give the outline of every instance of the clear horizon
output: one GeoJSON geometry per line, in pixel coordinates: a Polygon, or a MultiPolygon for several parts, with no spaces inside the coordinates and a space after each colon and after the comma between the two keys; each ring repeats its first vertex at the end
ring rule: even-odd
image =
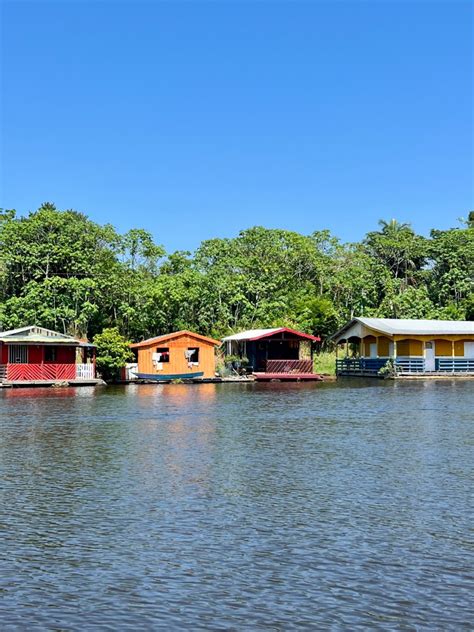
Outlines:
{"type": "Polygon", "coordinates": [[[240,230],[256,225],[308,233],[326,228],[345,241],[359,241],[379,220],[395,218],[425,235],[432,228],[451,228],[472,209],[472,3],[435,3],[247,3],[44,3],[8,2],[2,4],[2,154],[0,206],[26,213],[51,200],[60,209],[74,208],[100,223],[113,223],[122,233],[132,227],[145,227],[168,250],[194,250],[203,239],[236,236],[240,230]]]}

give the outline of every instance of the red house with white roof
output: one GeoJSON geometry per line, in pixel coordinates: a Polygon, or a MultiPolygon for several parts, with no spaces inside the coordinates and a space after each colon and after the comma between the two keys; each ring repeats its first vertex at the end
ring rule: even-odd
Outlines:
{"type": "Polygon", "coordinates": [[[320,341],[320,337],[283,327],[278,328],[248,330],[228,336],[223,339],[225,346],[226,354],[247,359],[249,367],[254,377],[258,380],[320,380],[321,376],[313,372],[313,357],[314,343],[320,341]]]}
{"type": "Polygon", "coordinates": [[[24,382],[46,382],[67,381],[80,383],[86,381],[95,380],[95,346],[67,335],[37,326],[28,326],[17,329],[0,332],[0,382],[7,384],[16,384],[24,382]]]}

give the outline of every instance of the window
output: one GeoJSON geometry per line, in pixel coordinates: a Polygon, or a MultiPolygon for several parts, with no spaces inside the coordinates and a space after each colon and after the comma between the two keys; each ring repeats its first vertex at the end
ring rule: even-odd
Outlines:
{"type": "Polygon", "coordinates": [[[56,347],[50,346],[46,346],[44,350],[44,361],[47,362],[52,363],[56,362],[57,355],[57,351],[56,347]]]}
{"type": "Polygon", "coordinates": [[[153,360],[159,363],[169,363],[169,348],[157,348],[155,353],[153,355],[153,360]]]}
{"type": "Polygon", "coordinates": [[[199,363],[199,347],[191,347],[193,348],[188,348],[185,353],[186,358],[188,361],[188,363],[197,364],[199,363]]]}

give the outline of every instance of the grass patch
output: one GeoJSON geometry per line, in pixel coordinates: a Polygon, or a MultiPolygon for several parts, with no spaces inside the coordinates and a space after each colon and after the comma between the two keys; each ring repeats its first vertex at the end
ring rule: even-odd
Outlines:
{"type": "Polygon", "coordinates": [[[335,375],[336,363],[336,355],[335,351],[327,351],[314,355],[314,361],[313,366],[316,373],[324,374],[335,375]]]}

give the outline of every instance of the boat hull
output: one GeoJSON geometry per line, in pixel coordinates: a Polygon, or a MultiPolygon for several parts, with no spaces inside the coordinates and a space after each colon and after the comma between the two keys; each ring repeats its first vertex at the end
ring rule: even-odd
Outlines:
{"type": "Polygon", "coordinates": [[[137,378],[143,380],[161,382],[167,382],[175,380],[186,380],[199,378],[204,376],[204,372],[192,372],[194,373],[176,374],[152,374],[136,373],[137,378]]]}

